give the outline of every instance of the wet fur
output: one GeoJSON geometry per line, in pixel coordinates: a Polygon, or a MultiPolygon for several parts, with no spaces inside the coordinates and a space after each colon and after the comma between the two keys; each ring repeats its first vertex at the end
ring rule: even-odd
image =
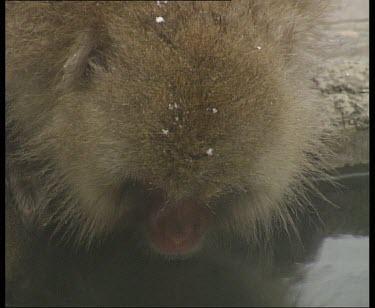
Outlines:
{"type": "Polygon", "coordinates": [[[320,2],[313,0],[246,0],[226,2],[169,2],[159,6],[154,2],[32,2],[6,3],[6,132],[7,136],[6,189],[12,204],[20,213],[37,226],[50,226],[65,240],[72,239],[81,246],[88,246],[132,222],[131,209],[143,207],[139,194],[145,182],[153,188],[165,191],[169,200],[180,200],[192,196],[216,212],[216,232],[234,232],[252,244],[281,227],[293,226],[292,216],[303,208],[304,191],[312,185],[307,177],[321,172],[322,160],[326,150],[322,143],[322,124],[317,105],[308,89],[308,64],[305,54],[315,43],[313,29],[321,12],[320,2]],[[154,20],[161,15],[166,21],[160,24],[154,20]],[[207,155],[207,149],[213,149],[213,156],[207,155]]]}

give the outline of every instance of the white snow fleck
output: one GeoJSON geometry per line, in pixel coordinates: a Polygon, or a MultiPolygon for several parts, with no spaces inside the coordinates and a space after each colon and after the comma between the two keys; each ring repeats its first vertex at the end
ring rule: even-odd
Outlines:
{"type": "Polygon", "coordinates": [[[160,17],[156,17],[156,22],[159,23],[164,23],[165,22],[164,18],[159,16],[160,17]]]}
{"type": "Polygon", "coordinates": [[[168,109],[171,110],[180,108],[178,107],[180,106],[176,103],[172,104],[174,105],[170,104],[168,105],[168,109]]]}
{"type": "Polygon", "coordinates": [[[158,6],[160,7],[162,3],[165,4],[169,1],[156,1],[158,6]]]}
{"type": "Polygon", "coordinates": [[[261,50],[261,47],[259,46],[255,47],[259,50],[261,50]]]}
{"type": "Polygon", "coordinates": [[[168,135],[169,131],[168,129],[162,129],[162,134],[164,135],[168,135]]]}
{"type": "Polygon", "coordinates": [[[208,156],[212,156],[213,154],[213,149],[211,148],[209,148],[206,152],[208,156]]]}
{"type": "Polygon", "coordinates": [[[217,113],[217,109],[215,108],[213,108],[212,111],[215,115],[217,113]]]}

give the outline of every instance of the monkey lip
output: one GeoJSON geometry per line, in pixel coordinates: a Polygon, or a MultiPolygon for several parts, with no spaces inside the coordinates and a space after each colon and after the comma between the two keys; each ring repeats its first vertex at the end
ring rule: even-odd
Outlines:
{"type": "Polygon", "coordinates": [[[162,254],[169,255],[183,255],[193,251],[199,244],[209,228],[212,218],[212,213],[205,207],[195,202],[189,200],[185,200],[173,204],[163,205],[162,203],[154,206],[151,211],[148,224],[149,230],[148,234],[153,247],[162,254]]]}

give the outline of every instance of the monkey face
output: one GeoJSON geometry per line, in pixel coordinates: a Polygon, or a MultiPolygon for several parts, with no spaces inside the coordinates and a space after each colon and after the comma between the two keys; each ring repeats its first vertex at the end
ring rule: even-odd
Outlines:
{"type": "Polygon", "coordinates": [[[79,240],[89,242],[112,231],[114,227],[128,224],[135,217],[157,250],[165,254],[185,254],[197,247],[208,230],[233,229],[246,238],[254,237],[260,225],[268,231],[276,216],[286,218],[286,208],[283,201],[302,180],[302,171],[310,169],[305,153],[313,148],[312,108],[300,101],[297,77],[290,73],[285,49],[286,37],[290,40],[290,26],[271,25],[284,33],[277,37],[264,30],[254,31],[257,21],[246,15],[235,15],[241,7],[250,5],[240,1],[235,3],[172,4],[160,11],[157,5],[124,3],[76,4],[63,3],[35,4],[34,8],[44,23],[29,18],[22,4],[9,11],[8,41],[10,46],[8,76],[10,104],[7,108],[9,126],[23,148],[17,152],[19,162],[34,165],[27,170],[33,177],[37,193],[34,201],[42,210],[54,208],[53,220],[59,225],[68,221],[71,230],[76,230],[79,240]],[[21,37],[31,43],[22,55],[21,37]],[[49,31],[48,26],[56,30],[57,35],[49,31]],[[57,11],[59,18],[51,18],[57,11]],[[164,22],[157,18],[162,13],[164,22]],[[244,22],[255,23],[245,27],[244,22]],[[23,17],[13,17],[14,12],[23,17]]]}

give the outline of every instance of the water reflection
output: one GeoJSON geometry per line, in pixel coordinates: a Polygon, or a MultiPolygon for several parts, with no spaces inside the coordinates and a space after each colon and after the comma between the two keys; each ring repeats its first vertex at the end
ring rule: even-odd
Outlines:
{"type": "Polygon", "coordinates": [[[314,262],[300,265],[297,274],[299,281],[295,282],[290,292],[296,297],[297,306],[302,307],[365,307],[369,306],[369,238],[365,236],[356,236],[344,235],[346,236],[330,237],[324,240],[322,245],[314,262]]]}

